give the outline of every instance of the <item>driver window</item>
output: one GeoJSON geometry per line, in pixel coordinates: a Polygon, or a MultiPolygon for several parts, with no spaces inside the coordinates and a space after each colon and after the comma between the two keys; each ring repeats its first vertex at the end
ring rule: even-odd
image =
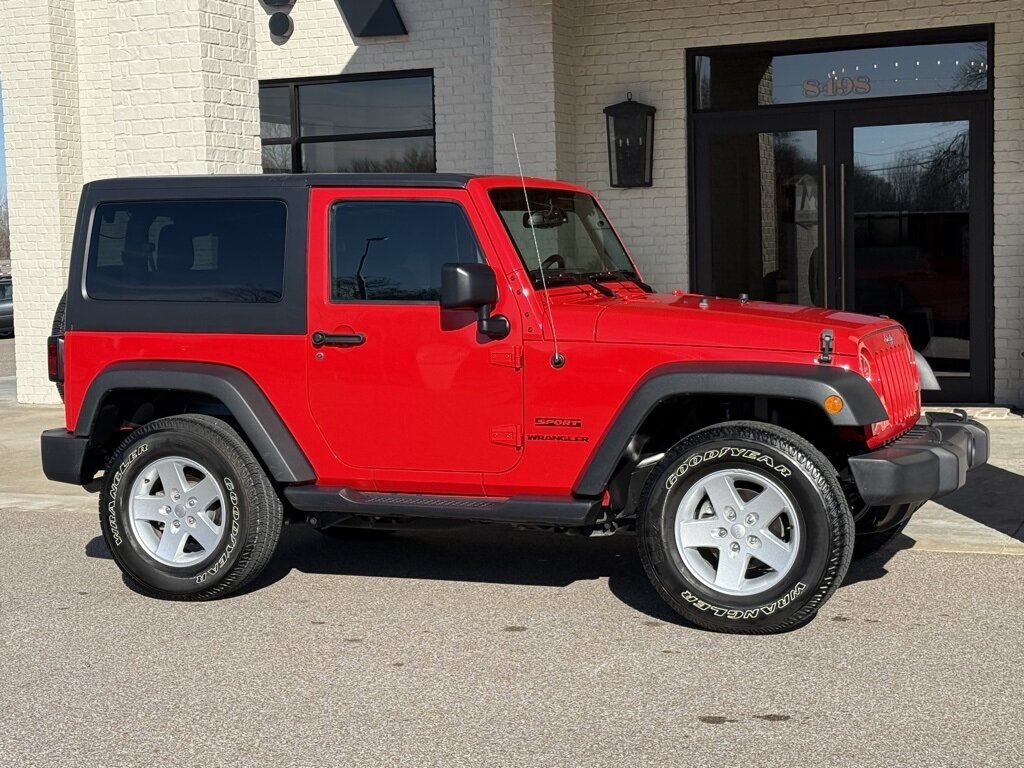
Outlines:
{"type": "Polygon", "coordinates": [[[430,201],[352,201],[334,203],[331,212],[331,301],[348,301],[435,302],[439,300],[442,264],[455,262],[483,262],[482,252],[464,210],[456,203],[430,201]]]}

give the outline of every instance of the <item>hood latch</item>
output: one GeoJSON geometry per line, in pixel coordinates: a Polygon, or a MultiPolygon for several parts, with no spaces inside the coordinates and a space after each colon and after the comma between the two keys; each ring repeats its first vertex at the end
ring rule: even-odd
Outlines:
{"type": "Polygon", "coordinates": [[[821,364],[832,364],[832,355],[834,351],[834,332],[829,329],[821,331],[820,338],[820,355],[817,362],[821,364]]]}

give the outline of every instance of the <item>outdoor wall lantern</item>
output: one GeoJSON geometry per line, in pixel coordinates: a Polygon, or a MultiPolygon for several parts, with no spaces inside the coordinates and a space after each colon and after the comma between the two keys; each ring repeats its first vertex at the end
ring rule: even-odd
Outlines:
{"type": "Polygon", "coordinates": [[[294,30],[294,25],[289,13],[296,0],[262,0],[265,9],[271,14],[268,20],[268,24],[271,35],[278,43],[287,42],[294,30]]]}
{"type": "Polygon", "coordinates": [[[606,115],[611,186],[617,188],[652,187],[654,118],[656,109],[651,106],[632,101],[632,93],[627,93],[627,100],[607,107],[603,110],[606,115]]]}

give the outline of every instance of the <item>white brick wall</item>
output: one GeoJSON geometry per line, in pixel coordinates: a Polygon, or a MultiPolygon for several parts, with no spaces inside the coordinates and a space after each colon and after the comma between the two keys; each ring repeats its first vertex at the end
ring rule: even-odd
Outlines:
{"type": "Polygon", "coordinates": [[[153,0],[107,0],[111,3],[109,49],[114,131],[114,167],[118,176],[139,175],[260,172],[260,158],[254,13],[250,0],[179,0],[170,3],[153,0]]]}
{"type": "Polygon", "coordinates": [[[75,14],[78,56],[78,86],[80,109],[79,119],[81,138],[83,182],[117,175],[113,137],[115,131],[111,82],[109,31],[112,0],[80,0],[76,3],[75,14]]]}
{"type": "Polygon", "coordinates": [[[554,29],[551,0],[491,0],[491,75],[494,129],[493,166],[495,173],[519,173],[514,149],[517,143],[524,172],[527,176],[554,176],[558,174],[558,148],[555,103],[555,71],[553,55],[554,29]]]}

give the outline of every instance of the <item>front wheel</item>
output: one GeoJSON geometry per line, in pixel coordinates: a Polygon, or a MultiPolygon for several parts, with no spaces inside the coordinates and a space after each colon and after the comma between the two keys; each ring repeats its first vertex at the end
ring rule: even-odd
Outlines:
{"type": "Polygon", "coordinates": [[[273,554],[283,523],[282,503],[260,464],[240,437],[225,422],[208,416],[186,415],[158,419],[132,432],[116,451],[106,471],[100,501],[100,521],[106,543],[129,583],[140,592],[165,599],[202,600],[226,595],[245,586],[261,572],[273,554]]]}
{"type": "Polygon", "coordinates": [[[660,595],[681,616],[693,623],[715,631],[751,634],[783,632],[809,621],[838,587],[848,570],[853,547],[853,520],[833,466],[821,453],[799,435],[773,425],[753,422],[729,422],[698,431],[669,450],[648,479],[639,501],[638,544],[645,570],[660,595]]]}

